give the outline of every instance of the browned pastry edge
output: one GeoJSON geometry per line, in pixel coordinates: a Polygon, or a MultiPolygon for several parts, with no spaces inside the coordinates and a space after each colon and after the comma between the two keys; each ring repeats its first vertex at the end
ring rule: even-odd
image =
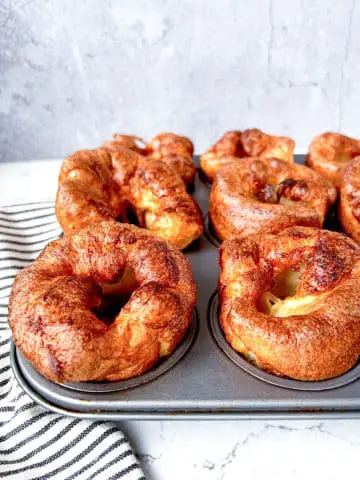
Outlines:
{"type": "Polygon", "coordinates": [[[188,260],[176,247],[150,232],[131,225],[108,221],[101,222],[51,242],[34,262],[18,274],[12,288],[9,304],[9,322],[16,345],[24,355],[42,375],[51,380],[60,382],[102,380],[116,381],[139,375],[156,363],[162,355],[170,355],[184,336],[190,321],[196,298],[196,289],[188,260]],[[102,301],[103,293],[111,287],[117,298],[131,287],[135,289],[130,298],[110,326],[94,314],[102,301]],[[123,280],[125,272],[130,272],[133,279],[130,283],[123,280]]]}
{"type": "Polygon", "coordinates": [[[267,134],[260,130],[255,128],[251,129],[248,129],[242,132],[241,137],[242,146],[247,156],[266,158],[275,158],[287,161],[288,162],[293,162],[293,154],[295,146],[294,140],[285,136],[276,136],[267,134]]]}
{"type": "Polygon", "coordinates": [[[278,158],[289,162],[293,162],[293,152],[295,147],[295,143],[290,137],[275,136],[267,134],[258,129],[248,129],[242,132],[238,131],[231,131],[226,133],[211,147],[200,157],[200,162],[201,168],[209,180],[213,181],[218,171],[225,166],[233,162],[241,162],[243,158],[251,157],[270,158],[278,158]]]}
{"type": "Polygon", "coordinates": [[[209,216],[214,230],[219,239],[223,240],[232,236],[247,235],[261,232],[268,233],[275,233],[293,225],[299,225],[319,227],[323,224],[327,210],[336,201],[336,190],[331,183],[312,170],[302,165],[294,164],[278,159],[251,158],[224,166],[218,173],[212,185],[209,201],[209,216]]]}
{"type": "Polygon", "coordinates": [[[168,132],[164,132],[166,133],[161,133],[152,138],[148,143],[146,147],[147,151],[158,159],[165,155],[170,151],[171,153],[175,153],[176,150],[182,150],[183,155],[193,156],[194,152],[194,146],[189,138],[172,133],[168,132]]]}
{"type": "Polygon", "coordinates": [[[194,147],[190,139],[173,133],[161,133],[151,139],[147,144],[139,137],[129,135],[115,134],[112,141],[105,142],[104,146],[111,149],[114,145],[116,146],[128,148],[144,156],[163,161],[177,172],[181,177],[185,183],[187,185],[193,182],[197,171],[196,166],[193,160],[194,147]]]}
{"type": "Polygon", "coordinates": [[[220,322],[228,341],[234,349],[242,353],[262,368],[272,373],[300,380],[321,380],[341,375],[355,365],[360,354],[360,251],[357,244],[340,233],[305,227],[291,227],[276,235],[255,235],[244,238],[235,238],[225,241],[220,250],[219,298],[221,307],[220,322]],[[268,310],[260,308],[269,292],[273,289],[279,274],[287,273],[290,268],[300,278],[292,297],[285,293],[285,299],[270,300],[268,310]]]}
{"type": "Polygon", "coordinates": [[[326,132],[315,137],[310,144],[306,162],[307,165],[317,171],[339,188],[341,185],[344,167],[355,157],[360,155],[360,140],[355,139],[338,133],[326,132]]]}
{"type": "Polygon", "coordinates": [[[127,148],[134,151],[139,154],[144,155],[147,153],[146,148],[146,144],[144,140],[140,137],[133,135],[115,133],[113,135],[113,139],[104,143],[103,146],[111,148],[114,143],[120,147],[127,148]]]}
{"type": "Polygon", "coordinates": [[[338,213],[341,224],[347,234],[351,236],[355,240],[360,242],[360,155],[353,160],[344,168],[343,173],[342,181],[340,185],[340,199],[338,213]]]}
{"type": "Polygon", "coordinates": [[[83,150],[67,157],[62,164],[56,201],[56,216],[65,233],[73,231],[98,221],[112,219],[126,222],[129,209],[136,215],[139,225],[149,228],[164,238],[174,242],[180,248],[184,248],[191,243],[202,234],[203,222],[201,211],[195,201],[186,191],[185,185],[178,173],[163,161],[144,157],[129,149],[121,146],[116,142],[108,143],[101,148],[94,150],[83,150]]]}

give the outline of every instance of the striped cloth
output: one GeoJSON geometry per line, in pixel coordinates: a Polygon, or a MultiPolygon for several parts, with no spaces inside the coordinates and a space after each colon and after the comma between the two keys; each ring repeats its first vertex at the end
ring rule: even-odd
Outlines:
{"type": "Polygon", "coordinates": [[[0,208],[0,479],[17,480],[113,479],[138,480],[145,479],[127,440],[114,424],[97,421],[80,420],[51,413],[36,404],[24,393],[13,377],[9,357],[10,333],[7,322],[7,305],[12,282],[16,274],[37,256],[48,242],[59,237],[61,231],[57,223],[52,202],[14,205],[0,208]]]}

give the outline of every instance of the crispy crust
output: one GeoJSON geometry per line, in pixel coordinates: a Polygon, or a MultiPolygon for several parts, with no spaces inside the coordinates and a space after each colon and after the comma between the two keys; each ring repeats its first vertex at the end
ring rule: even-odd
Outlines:
{"type": "Polygon", "coordinates": [[[189,263],[182,253],[174,246],[150,232],[131,225],[106,221],[68,235],[49,244],[34,263],[18,274],[12,288],[9,304],[9,322],[17,347],[42,375],[54,381],[121,380],[142,374],[159,360],[160,356],[171,354],[183,337],[188,327],[196,299],[196,289],[189,263]],[[132,270],[135,277],[133,294],[110,326],[97,317],[93,310],[101,303],[102,287],[119,282],[126,268],[132,270]]]}
{"type": "Polygon", "coordinates": [[[146,144],[144,140],[140,137],[133,135],[115,133],[113,136],[113,140],[104,142],[105,147],[111,147],[115,144],[120,147],[128,148],[142,155],[146,155],[146,144]]]}
{"type": "Polygon", "coordinates": [[[79,151],[65,159],[61,168],[56,203],[56,216],[65,233],[76,230],[97,221],[113,219],[126,222],[128,206],[134,212],[140,225],[150,229],[164,238],[173,242],[180,248],[184,248],[201,235],[203,228],[202,214],[197,204],[187,192],[184,183],[176,171],[162,161],[141,156],[134,151],[120,146],[118,142],[107,143],[101,149],[79,151]]]}
{"type": "Polygon", "coordinates": [[[357,362],[360,354],[360,251],[358,245],[340,233],[304,227],[292,227],[276,235],[258,235],[227,240],[220,249],[220,268],[219,289],[221,309],[220,322],[228,341],[233,348],[249,357],[261,367],[273,373],[301,380],[322,380],[343,374],[357,362]],[[289,268],[298,269],[302,262],[305,266],[295,293],[291,298],[294,306],[285,314],[277,316],[259,311],[259,300],[264,293],[273,287],[275,276],[289,268]]]}
{"type": "Polygon", "coordinates": [[[360,140],[336,133],[327,132],[315,137],[310,144],[309,150],[306,161],[307,165],[317,171],[339,188],[341,184],[344,168],[352,159],[360,154],[360,140]]]}
{"type": "Polygon", "coordinates": [[[112,141],[105,142],[104,146],[107,148],[126,147],[144,156],[158,160],[161,160],[174,169],[182,178],[186,185],[193,182],[196,174],[196,167],[193,159],[194,147],[189,138],[170,133],[161,133],[153,138],[146,144],[142,138],[130,135],[114,134],[112,141]]]}
{"type": "Polygon", "coordinates": [[[295,143],[290,137],[273,136],[254,128],[243,131],[231,131],[226,133],[206,152],[200,158],[200,164],[202,169],[210,181],[213,181],[218,171],[223,167],[233,162],[239,162],[239,159],[250,157],[257,157],[270,159],[275,158],[281,159],[289,162],[293,162],[293,152],[295,147],[295,143]]]}
{"type": "Polygon", "coordinates": [[[327,210],[336,200],[336,190],[332,184],[307,167],[276,159],[247,158],[239,162],[234,162],[224,167],[217,175],[211,189],[209,204],[209,215],[216,234],[221,241],[235,235],[247,235],[261,232],[268,233],[275,233],[293,225],[299,225],[320,227],[323,223],[327,210]]]}
{"type": "Polygon", "coordinates": [[[340,187],[340,198],[338,214],[339,214],[339,219],[346,233],[360,243],[360,156],[358,156],[344,168],[342,181],[340,187]]]}
{"type": "Polygon", "coordinates": [[[242,132],[241,139],[243,148],[247,155],[247,156],[265,158],[275,158],[284,160],[288,162],[293,162],[293,153],[295,146],[295,142],[291,138],[283,136],[275,136],[267,134],[258,129],[249,129],[242,132]]]}
{"type": "Polygon", "coordinates": [[[167,133],[161,133],[152,138],[148,143],[146,149],[151,153],[153,157],[159,159],[170,151],[173,153],[182,151],[183,155],[193,156],[194,150],[193,144],[189,138],[182,136],[177,135],[173,133],[165,132],[167,133]]]}
{"type": "Polygon", "coordinates": [[[188,138],[170,133],[161,133],[150,140],[146,147],[147,156],[148,155],[155,159],[162,160],[177,171],[180,175],[185,183],[188,184],[193,182],[196,174],[196,167],[193,160],[194,147],[192,142],[188,138]]]}

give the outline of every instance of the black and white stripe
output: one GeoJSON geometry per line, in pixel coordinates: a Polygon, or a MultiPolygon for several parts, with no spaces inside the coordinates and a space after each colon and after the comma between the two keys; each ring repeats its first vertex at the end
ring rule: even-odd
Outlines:
{"type": "Polygon", "coordinates": [[[0,208],[0,479],[5,478],[9,480],[39,480],[102,479],[146,480],[127,440],[114,424],[96,421],[94,422],[66,417],[48,412],[31,400],[18,385],[12,374],[9,357],[9,344],[11,335],[7,323],[7,314],[8,298],[13,280],[17,273],[30,262],[35,259],[47,243],[59,237],[61,230],[56,220],[53,202],[19,204],[0,208]]]}

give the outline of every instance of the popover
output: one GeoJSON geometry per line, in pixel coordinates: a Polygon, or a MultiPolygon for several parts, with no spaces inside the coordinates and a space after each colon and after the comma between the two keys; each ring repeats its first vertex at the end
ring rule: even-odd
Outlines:
{"type": "Polygon", "coordinates": [[[185,183],[187,185],[193,182],[196,174],[196,167],[193,159],[194,147],[190,139],[186,137],[180,136],[173,133],[161,133],[154,137],[146,144],[140,137],[129,135],[115,134],[112,141],[106,142],[103,146],[110,147],[117,145],[123,147],[129,148],[144,156],[163,161],[173,168],[181,177],[185,183]]]}
{"type": "Polygon", "coordinates": [[[216,176],[211,188],[209,203],[209,215],[212,227],[219,240],[223,240],[235,235],[247,235],[257,233],[275,233],[294,225],[321,227],[324,221],[327,210],[336,200],[336,190],[333,185],[316,172],[304,166],[277,159],[247,158],[239,162],[234,162],[222,168],[216,176]]]}
{"type": "Polygon", "coordinates": [[[306,161],[308,166],[317,171],[339,188],[341,184],[344,167],[356,157],[360,155],[360,140],[337,133],[327,132],[315,137],[312,141],[310,145],[306,161]]]}
{"type": "Polygon", "coordinates": [[[193,183],[196,173],[196,167],[194,161],[193,161],[194,147],[191,141],[187,137],[181,136],[171,133],[161,133],[150,140],[146,147],[147,154],[156,159],[164,161],[178,172],[186,184],[193,183]]]}
{"type": "Polygon", "coordinates": [[[276,235],[262,234],[226,240],[220,250],[220,274],[219,281],[220,323],[228,341],[234,349],[244,355],[259,367],[271,373],[299,380],[315,381],[334,377],[342,374],[355,365],[360,355],[360,248],[354,241],[340,233],[308,227],[291,227],[276,235]]]}
{"type": "Polygon", "coordinates": [[[344,167],[342,179],[340,186],[340,199],[338,213],[341,224],[345,232],[358,242],[360,242],[360,156],[358,156],[344,167]]]}
{"type": "Polygon", "coordinates": [[[113,135],[113,139],[104,143],[103,146],[111,148],[115,144],[118,146],[130,149],[142,155],[146,155],[146,145],[143,139],[140,137],[133,135],[115,133],[113,135]]]}
{"type": "Polygon", "coordinates": [[[226,133],[207,151],[200,157],[200,164],[202,169],[209,180],[213,181],[218,171],[224,166],[235,161],[239,162],[239,159],[250,157],[257,157],[269,159],[276,158],[284,160],[289,162],[293,162],[293,152],[295,147],[295,143],[291,138],[282,136],[275,136],[267,134],[258,129],[248,129],[242,132],[238,131],[231,131],[226,133]]]}
{"type": "Polygon", "coordinates": [[[187,193],[186,187],[179,174],[163,161],[145,157],[130,149],[122,147],[117,141],[94,150],[84,150],[76,152],[65,159],[61,167],[56,203],[56,215],[61,226],[66,234],[97,221],[113,219],[123,222],[128,220],[131,215],[135,216],[138,224],[151,230],[183,249],[201,235],[203,228],[202,214],[194,199],[187,193]]]}
{"type": "Polygon", "coordinates": [[[98,223],[63,237],[48,244],[35,262],[20,272],[14,281],[9,302],[9,323],[12,330],[14,342],[23,354],[43,376],[56,382],[71,382],[100,380],[115,381],[139,375],[153,366],[160,358],[171,354],[182,339],[189,325],[196,299],[196,289],[188,260],[176,247],[151,232],[131,225],[107,221],[98,223]],[[111,294],[114,302],[131,293],[130,297],[115,318],[104,314],[103,308],[111,294]]]}

